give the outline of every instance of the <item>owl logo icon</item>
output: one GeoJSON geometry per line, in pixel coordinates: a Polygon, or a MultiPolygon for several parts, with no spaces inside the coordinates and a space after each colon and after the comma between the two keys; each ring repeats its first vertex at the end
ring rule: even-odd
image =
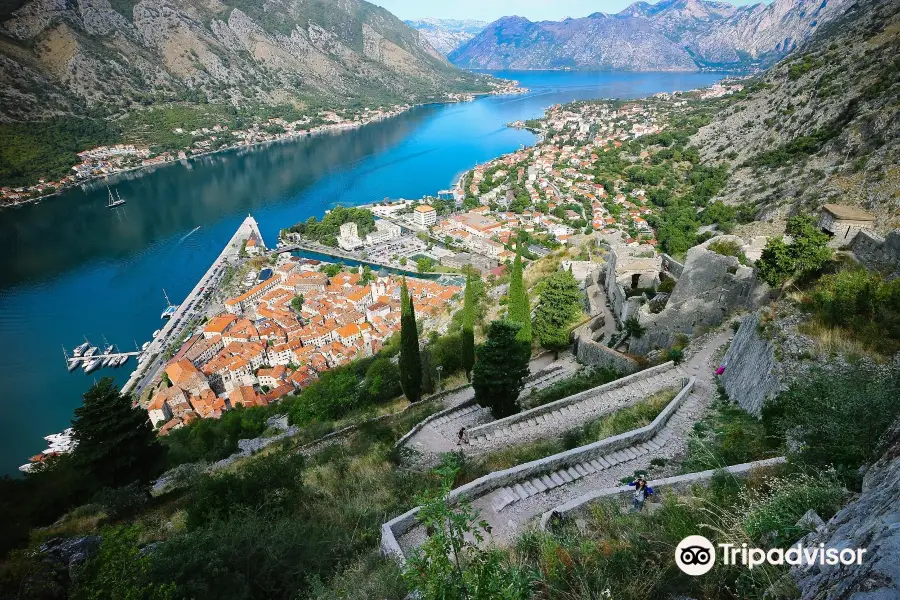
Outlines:
{"type": "Polygon", "coordinates": [[[685,573],[692,576],[697,576],[702,575],[710,571],[713,567],[715,563],[715,550],[713,545],[705,536],[693,535],[685,538],[679,543],[675,550],[675,560],[678,567],[685,573]]]}

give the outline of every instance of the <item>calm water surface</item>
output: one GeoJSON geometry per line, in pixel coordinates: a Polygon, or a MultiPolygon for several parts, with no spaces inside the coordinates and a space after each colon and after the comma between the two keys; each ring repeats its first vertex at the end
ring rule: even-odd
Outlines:
{"type": "Polygon", "coordinates": [[[229,152],[124,175],[109,181],[128,202],[121,209],[108,210],[105,182],[70,191],[36,205],[0,211],[0,380],[4,383],[0,429],[0,473],[13,473],[26,457],[46,447],[41,437],[67,427],[82,394],[95,379],[113,374],[121,385],[135,365],[133,360],[120,370],[102,370],[89,375],[65,370],[62,347],[70,349],[87,337],[97,346],[104,338],[124,349],[145,342],[162,323],[158,317],[165,306],[163,287],[175,303],[187,294],[249,212],[257,218],[267,242],[273,245],[279,230],[339,204],[354,205],[390,198],[415,198],[448,187],[460,173],[480,162],[534,142],[531,133],[506,128],[506,122],[537,117],[549,105],[578,99],[645,96],[661,91],[685,90],[713,83],[720,75],[664,73],[497,72],[520,81],[532,91],[526,95],[483,98],[471,103],[420,107],[398,117],[349,132],[229,152]]]}

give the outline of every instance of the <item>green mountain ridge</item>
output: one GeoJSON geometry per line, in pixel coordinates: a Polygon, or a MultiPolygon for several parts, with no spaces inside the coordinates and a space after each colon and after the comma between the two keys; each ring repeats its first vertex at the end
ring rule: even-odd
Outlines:
{"type": "Polygon", "coordinates": [[[317,103],[339,106],[357,102],[375,105],[406,101],[421,101],[450,92],[486,88],[478,78],[454,68],[416,32],[384,9],[361,0],[267,0],[255,3],[249,0],[204,1],[132,0],[33,0],[9,13],[0,28],[0,120],[34,120],[56,115],[82,115],[95,110],[110,115],[161,102],[227,103],[236,106],[252,104],[304,106],[317,103]]]}

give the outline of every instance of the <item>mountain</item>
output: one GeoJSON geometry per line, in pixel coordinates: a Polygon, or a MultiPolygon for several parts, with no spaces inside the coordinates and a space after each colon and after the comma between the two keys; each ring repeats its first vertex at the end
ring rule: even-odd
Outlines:
{"type": "Polygon", "coordinates": [[[489,24],[485,21],[426,18],[418,20],[408,20],[404,22],[414,29],[418,30],[429,43],[445,56],[482,31],[489,24]]]}
{"type": "Polygon", "coordinates": [[[418,33],[384,9],[362,0],[116,0],[32,0],[5,15],[0,27],[0,120],[24,120],[101,110],[105,115],[169,101],[247,105],[337,106],[357,101],[375,104],[422,99],[453,91],[466,91],[483,85],[477,78],[454,67],[418,33]]]}
{"type": "Polygon", "coordinates": [[[583,18],[536,22],[517,16],[503,18],[490,24],[478,35],[448,55],[452,63],[465,68],[496,69],[554,69],[558,68],[648,71],[675,70],[695,70],[703,68],[734,69],[770,66],[809,37],[818,27],[839,15],[852,0],[775,0],[772,4],[735,7],[727,3],[704,0],[663,0],[655,4],[640,1],[614,15],[598,12],[583,18]]]}
{"type": "MultiPolygon", "coordinates": [[[[900,227],[900,124],[897,118],[897,106],[900,101],[900,0],[874,0],[851,3],[843,16],[820,28],[815,35],[749,87],[749,93],[721,112],[691,140],[707,161],[736,167],[719,198],[729,203],[751,203],[764,221],[779,220],[799,209],[815,210],[825,202],[856,205],[875,214],[880,231],[900,227]]],[[[766,224],[750,224],[765,233],[766,224]]]]}

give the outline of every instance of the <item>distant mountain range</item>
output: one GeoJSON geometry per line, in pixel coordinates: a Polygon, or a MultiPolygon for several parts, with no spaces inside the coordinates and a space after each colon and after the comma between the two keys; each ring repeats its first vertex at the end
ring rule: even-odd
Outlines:
{"type": "Polygon", "coordinates": [[[737,7],[727,3],[704,0],[663,0],[655,4],[637,2],[617,14],[595,13],[583,18],[536,22],[517,16],[504,17],[487,26],[482,32],[448,54],[451,62],[460,67],[480,69],[598,69],[644,71],[763,68],[775,63],[808,38],[823,24],[841,15],[854,0],[776,0],[772,3],[737,7]]]}
{"type": "Polygon", "coordinates": [[[31,120],[64,115],[81,115],[99,109],[103,115],[123,114],[142,106],[173,102],[245,105],[339,106],[357,101],[375,105],[427,99],[448,91],[486,89],[478,77],[455,68],[418,33],[384,9],[361,0],[139,0],[7,0],[0,9],[0,120],[31,120]]]}
{"type": "Polygon", "coordinates": [[[474,20],[440,19],[434,18],[424,18],[426,19],[404,21],[407,25],[421,32],[424,38],[436,49],[443,54],[447,55],[482,31],[488,24],[487,22],[474,20]]]}

